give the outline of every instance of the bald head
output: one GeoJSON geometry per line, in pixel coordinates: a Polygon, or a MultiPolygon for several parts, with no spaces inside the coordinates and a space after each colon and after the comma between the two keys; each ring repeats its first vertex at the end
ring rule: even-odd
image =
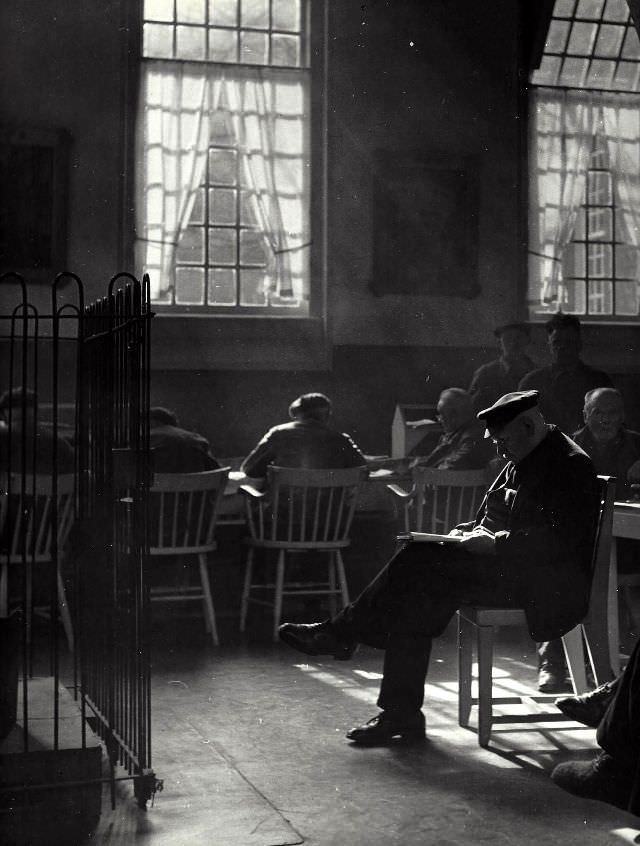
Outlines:
{"type": "Polygon", "coordinates": [[[472,402],[468,393],[463,389],[454,387],[454,388],[445,389],[440,395],[437,407],[437,412],[443,427],[446,432],[453,432],[469,424],[474,418],[474,412],[472,402]]]}
{"type": "Polygon", "coordinates": [[[613,388],[606,387],[592,390],[586,394],[583,415],[586,426],[596,441],[604,443],[615,439],[621,430],[624,422],[624,404],[622,396],[619,391],[613,388]]]}

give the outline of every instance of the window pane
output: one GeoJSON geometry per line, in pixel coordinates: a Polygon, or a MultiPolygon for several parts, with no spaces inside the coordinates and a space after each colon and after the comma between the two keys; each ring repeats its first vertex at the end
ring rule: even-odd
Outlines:
{"type": "Polygon", "coordinates": [[[604,207],[598,209],[589,209],[588,213],[589,217],[589,236],[590,240],[613,241],[612,210],[604,207]]]}
{"type": "Polygon", "coordinates": [[[589,278],[594,279],[607,278],[612,276],[612,246],[603,244],[590,244],[588,247],[588,274],[589,278]]]}
{"type": "Polygon", "coordinates": [[[638,260],[639,254],[635,247],[622,244],[616,248],[616,277],[624,279],[640,279],[640,269],[638,260]]]}
{"type": "Polygon", "coordinates": [[[640,65],[635,63],[624,62],[619,63],[613,84],[617,90],[624,91],[636,90],[638,86],[638,76],[640,69],[640,65]]]}
{"type": "Polygon", "coordinates": [[[148,57],[153,58],[173,58],[173,27],[157,24],[145,24],[143,36],[143,54],[148,57]]]}
{"type": "Polygon", "coordinates": [[[628,27],[626,31],[626,35],[623,48],[621,54],[622,58],[627,59],[633,59],[637,61],[640,57],[640,39],[634,27],[628,27]]]}
{"type": "Polygon", "coordinates": [[[257,265],[264,266],[266,263],[265,246],[264,238],[261,232],[254,230],[243,230],[240,234],[240,264],[245,265],[257,265]]]}
{"type": "Polygon", "coordinates": [[[604,20],[609,21],[625,22],[628,19],[629,11],[626,3],[619,0],[607,0],[603,18],[604,20]]]}
{"type": "Polygon", "coordinates": [[[246,306],[263,306],[267,304],[267,298],[266,293],[269,286],[269,279],[262,270],[240,270],[240,304],[246,306]]]}
{"type": "Polygon", "coordinates": [[[273,0],[273,6],[272,10],[273,18],[272,25],[274,29],[291,31],[295,32],[300,30],[299,0],[273,0]]]}
{"type": "Polygon", "coordinates": [[[615,290],[616,292],[616,308],[615,310],[617,315],[638,315],[638,283],[634,282],[616,282],[615,290]]]}
{"type": "Polygon", "coordinates": [[[184,23],[189,23],[204,24],[206,21],[206,5],[205,0],[176,0],[176,21],[184,23]]]}
{"type": "Polygon", "coordinates": [[[238,0],[209,0],[210,20],[212,24],[228,26],[233,26],[237,25],[238,17],[238,0]]]}
{"type": "Polygon", "coordinates": [[[268,64],[268,38],[266,34],[247,31],[241,31],[241,56],[240,61],[249,64],[268,64]]]}
{"type": "Polygon", "coordinates": [[[622,42],[622,38],[624,34],[624,27],[609,25],[603,25],[600,29],[596,45],[595,52],[597,56],[614,57],[618,55],[622,42]]]}
{"type": "Polygon", "coordinates": [[[568,52],[572,54],[583,55],[590,55],[593,49],[597,29],[596,24],[588,23],[574,22],[569,39],[568,52]]]}
{"type": "Polygon", "coordinates": [[[237,242],[236,231],[232,229],[223,229],[218,228],[209,230],[209,259],[210,263],[226,265],[235,265],[237,254],[237,242]]]}
{"type": "Polygon", "coordinates": [[[561,17],[569,17],[573,15],[575,6],[575,0],[557,0],[554,9],[554,14],[555,14],[561,17]]]}
{"type": "Polygon", "coordinates": [[[544,55],[541,61],[540,68],[533,73],[532,79],[535,85],[553,85],[558,84],[558,79],[561,68],[561,60],[559,57],[544,55]]]}
{"type": "Polygon", "coordinates": [[[609,172],[590,171],[588,174],[588,201],[590,205],[609,205],[612,201],[611,176],[609,172]]]}
{"type": "Polygon", "coordinates": [[[562,69],[561,78],[561,84],[576,87],[583,87],[588,64],[588,59],[574,58],[568,57],[565,61],[562,69]]]}
{"type": "Polygon", "coordinates": [[[204,303],[204,268],[189,268],[177,267],[176,272],[176,294],[175,299],[177,304],[186,305],[200,305],[204,303]]]}
{"type": "Polygon", "coordinates": [[[578,211],[576,219],[575,229],[574,231],[573,240],[583,241],[586,237],[585,222],[585,210],[582,206],[578,211]]]}
{"type": "Polygon", "coordinates": [[[204,263],[204,230],[202,227],[188,226],[183,233],[176,251],[176,263],[204,263]]]}
{"type": "Polygon", "coordinates": [[[549,29],[545,46],[545,50],[551,52],[564,52],[570,28],[569,22],[566,21],[552,20],[549,29]]]}
{"type": "Polygon", "coordinates": [[[237,184],[236,159],[236,152],[232,150],[223,150],[215,149],[210,151],[209,158],[209,162],[210,182],[218,184],[232,186],[237,184]]]}
{"type": "Polygon", "coordinates": [[[241,7],[241,26],[265,29],[269,29],[269,5],[268,0],[242,0],[241,7]]]}
{"type": "Polygon", "coordinates": [[[615,64],[612,60],[594,59],[591,64],[588,72],[587,81],[587,85],[596,88],[609,88],[612,83],[613,76],[615,69],[615,64]]]}
{"type": "Polygon", "coordinates": [[[241,206],[240,223],[243,225],[257,225],[258,219],[256,212],[256,205],[257,201],[253,195],[246,191],[241,192],[241,206]]]}
{"type": "Polygon", "coordinates": [[[176,54],[177,58],[185,60],[204,60],[206,55],[205,40],[205,29],[200,27],[195,27],[177,26],[177,39],[176,54]]]}
{"type": "Polygon", "coordinates": [[[299,40],[299,36],[279,35],[274,35],[272,38],[272,47],[271,64],[279,66],[288,66],[295,67],[300,65],[299,40]]]}
{"type": "Polygon", "coordinates": [[[576,314],[584,314],[586,309],[586,300],[585,283],[581,281],[576,281],[568,280],[564,282],[564,296],[562,302],[562,310],[568,312],[576,314]]]}
{"type": "Polygon", "coordinates": [[[149,20],[173,22],[173,0],[145,0],[144,5],[144,11],[143,15],[145,20],[149,20]]]}
{"type": "Polygon", "coordinates": [[[218,224],[236,224],[236,191],[227,189],[215,188],[209,190],[209,223],[218,224]]]}
{"type": "Polygon", "coordinates": [[[211,61],[222,62],[233,62],[237,61],[237,45],[238,37],[236,32],[232,30],[210,29],[209,34],[209,57],[211,61]]]}
{"type": "Polygon", "coordinates": [[[590,314],[594,314],[608,315],[613,313],[613,289],[611,279],[604,281],[589,282],[589,302],[588,306],[590,314]]]}
{"type": "Polygon", "coordinates": [[[211,305],[223,305],[232,306],[236,305],[236,270],[229,268],[210,268],[208,272],[208,303],[211,305]]]}
{"type": "Polygon", "coordinates": [[[204,190],[201,188],[196,191],[194,203],[189,223],[193,224],[204,224],[204,190]]]}
{"type": "Polygon", "coordinates": [[[576,13],[577,17],[599,20],[604,6],[604,0],[579,0],[576,13]]]}

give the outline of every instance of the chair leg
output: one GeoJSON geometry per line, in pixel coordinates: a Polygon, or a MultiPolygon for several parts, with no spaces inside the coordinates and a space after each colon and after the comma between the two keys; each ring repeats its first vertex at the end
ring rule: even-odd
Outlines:
{"type": "Polygon", "coordinates": [[[245,633],[247,615],[252,579],[254,548],[250,546],[245,567],[245,573],[243,589],[241,601],[240,618],[240,631],[245,633]]]}
{"type": "Polygon", "coordinates": [[[0,573],[0,617],[4,617],[8,616],[8,565],[3,562],[0,573]]]}
{"type": "Polygon", "coordinates": [[[490,739],[492,723],[492,672],[493,650],[493,626],[477,626],[478,646],[477,650],[478,664],[478,739],[480,747],[487,747],[490,739]]]}
{"type": "Polygon", "coordinates": [[[57,585],[59,612],[61,617],[67,640],[69,652],[74,653],[74,637],[72,623],[62,577],[60,571],[57,572],[57,585]]]}
{"type": "Polygon", "coordinates": [[[216,625],[215,612],[211,593],[206,554],[200,553],[198,556],[201,584],[203,592],[206,611],[206,617],[209,624],[214,646],[219,646],[219,641],[218,634],[216,625]]]}
{"type": "Polygon", "coordinates": [[[343,558],[340,550],[336,550],[335,554],[336,556],[336,566],[341,593],[343,607],[345,607],[349,604],[350,599],[343,558]]]}
{"type": "Polygon", "coordinates": [[[328,568],[328,584],[329,588],[328,599],[328,604],[330,617],[333,618],[337,613],[336,590],[336,575],[337,563],[334,551],[328,551],[328,560],[327,564],[328,568]]]}
{"type": "Polygon", "coordinates": [[[281,549],[278,555],[276,576],[275,585],[274,608],[273,633],[273,640],[276,644],[279,640],[278,631],[280,621],[282,608],[285,565],[285,550],[281,549]]]}
{"type": "Polygon", "coordinates": [[[574,695],[580,695],[587,691],[587,684],[585,668],[585,660],[583,640],[583,629],[581,623],[562,636],[562,641],[565,657],[569,672],[573,689],[574,695]]]}
{"type": "Polygon", "coordinates": [[[472,646],[473,624],[458,612],[458,719],[459,725],[465,727],[469,725],[469,720],[472,704],[472,661],[473,653],[472,646]]]}
{"type": "Polygon", "coordinates": [[[589,657],[593,672],[596,686],[614,678],[615,674],[612,668],[612,656],[610,647],[609,634],[605,621],[599,620],[592,620],[587,618],[583,623],[589,657]]]}

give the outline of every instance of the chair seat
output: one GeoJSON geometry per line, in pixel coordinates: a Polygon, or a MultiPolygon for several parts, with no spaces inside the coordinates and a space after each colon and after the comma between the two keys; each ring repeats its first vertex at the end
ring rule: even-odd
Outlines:
{"type": "Polygon", "coordinates": [[[514,626],[526,624],[526,616],[523,608],[497,608],[485,606],[461,606],[459,613],[462,617],[479,626],[514,626]]]}
{"type": "Polygon", "coordinates": [[[337,549],[342,549],[350,546],[350,540],[330,541],[301,541],[275,540],[259,539],[248,537],[243,540],[248,545],[258,548],[273,549],[284,549],[292,551],[296,550],[301,551],[323,550],[327,551],[337,549]]]}

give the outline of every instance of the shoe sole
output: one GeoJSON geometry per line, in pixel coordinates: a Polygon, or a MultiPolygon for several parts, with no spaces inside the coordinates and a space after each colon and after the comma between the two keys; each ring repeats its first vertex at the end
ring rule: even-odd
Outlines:
{"type": "Polygon", "coordinates": [[[345,661],[350,659],[356,651],[357,647],[353,649],[345,647],[344,652],[335,653],[325,652],[321,652],[309,648],[292,634],[286,631],[279,631],[279,637],[282,642],[302,653],[312,657],[331,656],[336,660],[340,660],[345,661]]]}
{"type": "Polygon", "coordinates": [[[594,722],[593,720],[589,721],[584,716],[580,717],[579,712],[573,712],[571,706],[567,707],[556,702],[555,705],[561,712],[564,715],[571,720],[591,728],[597,728],[599,724],[600,720],[594,722]]]}
{"type": "Polygon", "coordinates": [[[421,745],[427,742],[427,738],[426,733],[422,732],[418,733],[399,733],[387,738],[371,738],[367,739],[354,737],[350,737],[348,733],[346,737],[353,745],[370,747],[398,745],[421,745]]]}

